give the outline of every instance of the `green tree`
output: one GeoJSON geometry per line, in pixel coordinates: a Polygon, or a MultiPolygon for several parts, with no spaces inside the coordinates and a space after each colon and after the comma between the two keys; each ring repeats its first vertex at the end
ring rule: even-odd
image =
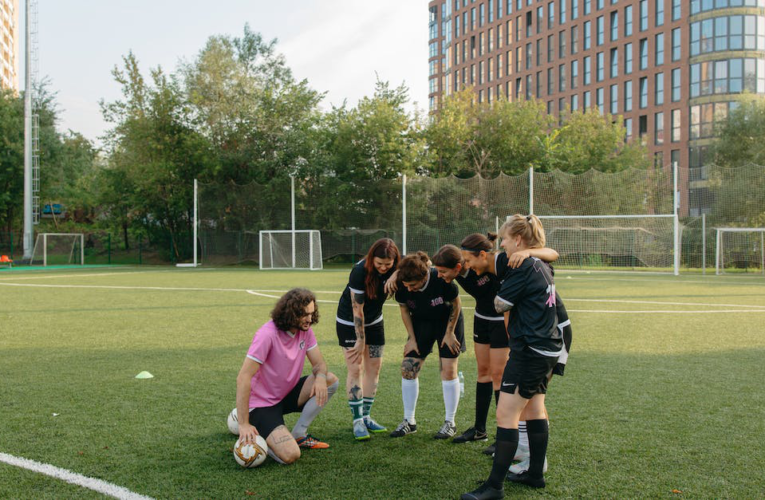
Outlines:
{"type": "Polygon", "coordinates": [[[765,98],[759,97],[751,97],[729,114],[727,118],[716,132],[717,138],[714,142],[712,150],[715,164],[726,167],[738,167],[750,164],[765,165],[765,105],[765,98]]]}
{"type": "Polygon", "coordinates": [[[0,226],[3,232],[11,232],[21,218],[21,211],[23,196],[24,168],[24,108],[22,99],[9,90],[0,90],[0,226]]]}

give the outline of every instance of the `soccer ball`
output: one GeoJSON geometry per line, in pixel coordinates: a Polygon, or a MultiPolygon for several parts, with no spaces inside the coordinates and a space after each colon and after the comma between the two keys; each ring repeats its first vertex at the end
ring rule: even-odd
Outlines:
{"type": "Polygon", "coordinates": [[[230,432],[235,435],[239,435],[239,431],[237,411],[235,407],[230,413],[227,418],[227,425],[230,432]]]}
{"type": "Polygon", "coordinates": [[[248,468],[253,468],[262,464],[266,459],[268,448],[266,441],[262,436],[256,434],[255,443],[242,443],[238,439],[235,445],[233,454],[237,463],[243,467],[248,468]]]}

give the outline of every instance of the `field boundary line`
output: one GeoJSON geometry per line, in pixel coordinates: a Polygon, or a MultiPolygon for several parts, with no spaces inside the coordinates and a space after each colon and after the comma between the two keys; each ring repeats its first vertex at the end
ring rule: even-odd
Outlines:
{"type": "Polygon", "coordinates": [[[0,462],[42,474],[82,487],[116,498],[123,500],[153,500],[152,497],[145,496],[134,492],[123,487],[98,479],[92,478],[76,473],[48,464],[46,464],[0,452],[0,462]]]}
{"type": "Polygon", "coordinates": [[[155,272],[170,272],[166,270],[146,270],[144,271],[130,271],[122,272],[100,273],[77,274],[59,275],[54,275],[14,277],[4,277],[0,278],[0,282],[22,280],[50,279],[67,278],[89,277],[93,277],[121,275],[141,274],[155,272]]]}

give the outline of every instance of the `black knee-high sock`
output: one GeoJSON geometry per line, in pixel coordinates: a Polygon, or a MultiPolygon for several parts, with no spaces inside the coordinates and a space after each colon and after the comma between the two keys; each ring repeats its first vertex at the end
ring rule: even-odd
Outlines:
{"type": "Polygon", "coordinates": [[[495,390],[494,392],[495,400],[495,404],[498,405],[499,398],[500,394],[500,390],[495,390]]]}
{"type": "Polygon", "coordinates": [[[486,423],[491,401],[493,386],[492,382],[484,382],[486,383],[476,382],[476,397],[475,420],[475,429],[486,432],[486,423]]]}
{"type": "Polygon", "coordinates": [[[548,421],[545,419],[538,419],[536,420],[528,420],[526,423],[529,443],[530,461],[528,472],[531,477],[541,477],[543,474],[543,468],[548,442],[549,432],[548,421]]]}
{"type": "Polygon", "coordinates": [[[506,428],[498,427],[496,445],[494,459],[491,473],[487,482],[494,488],[499,489],[503,488],[504,481],[515,454],[518,442],[518,430],[506,428]]]}

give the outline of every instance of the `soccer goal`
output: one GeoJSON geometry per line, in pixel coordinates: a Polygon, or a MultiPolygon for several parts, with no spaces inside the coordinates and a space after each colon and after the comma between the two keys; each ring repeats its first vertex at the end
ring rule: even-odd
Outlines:
{"type": "Polygon", "coordinates": [[[36,238],[31,258],[28,264],[45,266],[54,265],[84,265],[84,235],[81,233],[39,233],[36,238]]]}
{"type": "Polygon", "coordinates": [[[319,270],[323,268],[322,260],[321,237],[319,230],[268,230],[259,232],[259,269],[302,269],[319,270]]]}
{"type": "Polygon", "coordinates": [[[676,272],[679,260],[674,257],[679,253],[676,220],[674,215],[555,216],[554,216],[539,216],[544,226],[547,239],[546,245],[560,253],[559,265],[584,268],[618,270],[637,269],[676,272]]]}
{"type": "Polygon", "coordinates": [[[765,273],[765,228],[716,228],[716,275],[724,274],[726,269],[732,269],[748,271],[751,269],[765,273]]]}

